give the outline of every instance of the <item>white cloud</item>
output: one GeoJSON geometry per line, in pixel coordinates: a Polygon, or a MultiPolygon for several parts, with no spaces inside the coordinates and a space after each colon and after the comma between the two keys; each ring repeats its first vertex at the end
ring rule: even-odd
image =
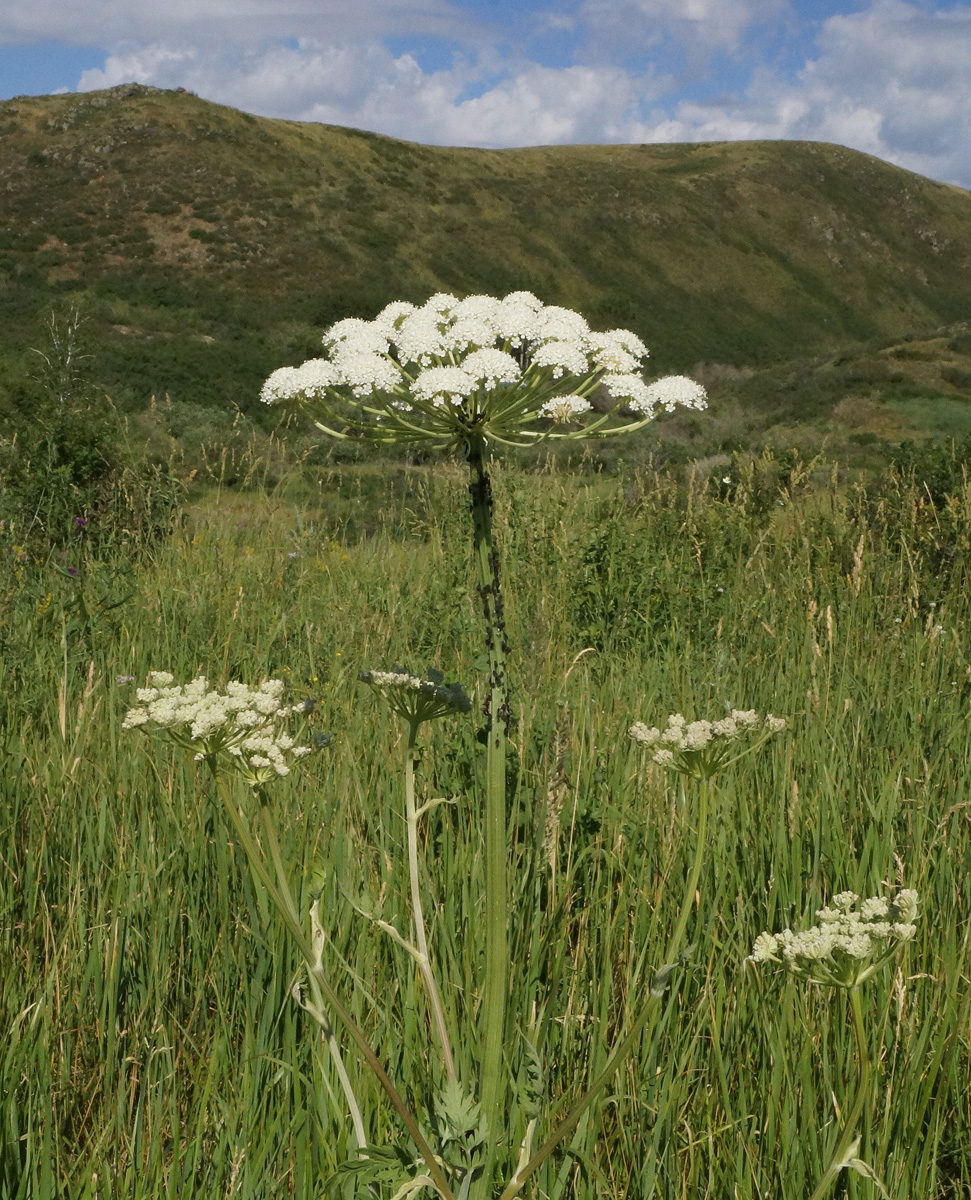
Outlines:
{"type": "Polygon", "coordinates": [[[490,81],[481,63],[461,59],[449,70],[425,73],[411,55],[393,56],[381,43],[333,45],[305,39],[295,47],[275,46],[262,51],[227,48],[219,52],[175,49],[157,44],[110,55],[103,69],[85,71],[78,90],[93,90],[132,80],[164,87],[184,86],[214,100],[263,114],[358,127],[425,143],[494,147],[624,139],[624,131],[637,114],[647,86],[618,69],[577,66],[557,69],[528,64],[490,81]]]}
{"type": "Polygon", "coordinates": [[[900,0],[875,0],[868,9],[849,15],[832,17],[824,23],[818,41],[819,54],[790,81],[769,73],[757,73],[744,98],[712,105],[682,103],[672,116],[660,116],[639,125],[640,139],[665,141],[780,138],[832,141],[859,149],[931,177],[971,184],[971,6],[929,12],[900,0]]]}

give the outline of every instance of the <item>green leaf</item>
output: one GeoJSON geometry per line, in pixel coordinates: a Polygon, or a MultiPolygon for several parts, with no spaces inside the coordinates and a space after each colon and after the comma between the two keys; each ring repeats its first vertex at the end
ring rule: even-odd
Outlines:
{"type": "Polygon", "coordinates": [[[372,1183],[384,1183],[399,1188],[414,1178],[415,1163],[409,1160],[406,1154],[400,1149],[368,1146],[355,1157],[338,1166],[324,1184],[325,1192],[338,1197],[343,1184],[351,1180],[355,1181],[358,1190],[372,1183]]]}

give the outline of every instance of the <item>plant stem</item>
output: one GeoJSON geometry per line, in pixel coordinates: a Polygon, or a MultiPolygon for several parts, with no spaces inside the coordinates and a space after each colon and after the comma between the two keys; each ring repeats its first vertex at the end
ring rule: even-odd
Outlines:
{"type": "MultiPolygon", "coordinates": [[[[454,1200],[453,1194],[429,1144],[422,1134],[416,1121],[381,1064],[363,1032],[343,1004],[324,973],[311,940],[307,937],[288,887],[282,892],[268,870],[244,818],[233,798],[229,784],[224,781],[211,760],[208,764],[224,807],[254,874],[266,888],[268,894],[294,939],[305,961],[308,971],[322,994],[329,1010],[334,1012],[356,1045],[416,1144],[442,1200],[454,1200]]],[[[282,866],[278,846],[276,867],[279,879],[282,866]]],[[[271,856],[276,842],[275,836],[271,841],[271,856]]]]}
{"type": "Polygon", "coordinates": [[[449,1080],[455,1076],[455,1068],[447,1028],[434,974],[432,970],[428,951],[420,890],[417,833],[418,820],[415,801],[415,762],[417,734],[421,721],[411,720],[409,724],[408,738],[405,753],[405,774],[406,814],[409,868],[412,908],[415,925],[417,947],[420,955],[417,962],[426,990],[434,1024],[439,1038],[445,1070],[449,1080]]]}
{"type": "MultiPolygon", "coordinates": [[[[322,970],[322,947],[314,936],[314,961],[308,975],[313,1002],[309,1009],[321,1028],[321,1032],[329,1051],[347,1103],[359,1151],[366,1148],[367,1140],[360,1108],[344,1063],[332,1023],[324,1007],[323,997],[316,972],[322,970]]],[[[264,834],[277,877],[277,884],[282,898],[288,909],[288,919],[300,925],[299,914],[289,886],[268,804],[260,793],[264,834]]]]}
{"type": "Polygon", "coordinates": [[[469,442],[470,492],[474,532],[474,558],[478,590],[484,617],[489,669],[488,691],[485,705],[486,771],[484,814],[485,868],[485,957],[481,1007],[480,1107],[488,1126],[488,1155],[483,1170],[473,1186],[473,1196],[489,1195],[496,1145],[504,1125],[504,1089],[502,1085],[502,1064],[509,963],[507,944],[506,741],[510,717],[507,666],[508,647],[505,634],[498,556],[494,543],[492,525],[493,502],[490,478],[485,469],[483,441],[469,442]]]}
{"type": "Polygon", "coordinates": [[[871,1090],[873,1067],[868,1050],[866,1031],[863,1017],[859,985],[848,989],[860,1070],[856,1094],[829,1166],[809,1200],[821,1200],[846,1164],[866,1099],[871,1090]]]}
{"type": "MultiPolygon", "coordinates": [[[[650,1017],[663,999],[671,970],[680,963],[683,952],[679,949],[694,903],[704,856],[710,796],[710,782],[703,778],[699,783],[696,839],[692,866],[687,879],[675,931],[668,943],[664,966],[657,972],[649,995],[633,1024],[600,1073],[527,1164],[517,1171],[502,1193],[499,1200],[511,1200],[556,1147],[573,1131],[583,1115],[639,1040],[650,1017]]],[[[682,783],[682,799],[685,806],[684,788],[682,783]]]]}

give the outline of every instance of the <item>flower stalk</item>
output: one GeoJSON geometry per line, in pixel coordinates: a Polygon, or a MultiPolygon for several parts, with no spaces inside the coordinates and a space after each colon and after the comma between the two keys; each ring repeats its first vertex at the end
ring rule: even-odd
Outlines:
{"type": "Polygon", "coordinates": [[[856,1093],[831,1161],[809,1200],[822,1200],[841,1172],[853,1167],[859,1142],[856,1132],[866,1100],[870,1093],[873,1079],[873,1066],[868,1048],[859,985],[848,990],[859,1068],[856,1093]]]}
{"type": "Polygon", "coordinates": [[[493,501],[491,483],[484,461],[485,448],[481,438],[469,442],[470,494],[473,521],[476,586],[483,612],[488,662],[488,683],[484,706],[486,751],[484,804],[485,884],[484,906],[486,939],[480,1025],[480,1107],[490,1134],[487,1161],[477,1183],[477,1195],[486,1196],[490,1186],[497,1133],[503,1124],[504,1096],[502,1066],[508,979],[506,785],[506,743],[511,716],[507,667],[508,649],[504,619],[498,554],[492,534],[493,501]]]}
{"type": "Polygon", "coordinates": [[[433,1024],[439,1041],[445,1071],[449,1080],[455,1077],[455,1066],[447,1027],[436,981],[431,965],[427,942],[420,888],[418,852],[418,825],[419,815],[415,800],[415,766],[417,739],[421,721],[414,718],[409,721],[405,755],[405,785],[407,837],[410,889],[417,952],[416,962],[425,987],[433,1024]]]}

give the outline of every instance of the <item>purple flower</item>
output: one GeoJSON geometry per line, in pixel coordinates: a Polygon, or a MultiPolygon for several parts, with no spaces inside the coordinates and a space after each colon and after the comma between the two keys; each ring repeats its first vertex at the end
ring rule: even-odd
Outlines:
{"type": "Polygon", "coordinates": [[[87,524],[87,519],[81,516],[79,516],[74,518],[74,523],[76,527],[85,527],[87,524]]]}
{"type": "Polygon", "coordinates": [[[71,567],[66,568],[68,575],[74,576],[78,573],[77,568],[71,567]]]}
{"type": "Polygon", "coordinates": [[[292,551],[293,552],[288,552],[287,557],[291,559],[294,559],[298,557],[298,552],[292,551]]]}
{"type": "Polygon", "coordinates": [[[116,678],[118,684],[131,682],[135,680],[135,676],[131,675],[118,675],[116,678]]]}

